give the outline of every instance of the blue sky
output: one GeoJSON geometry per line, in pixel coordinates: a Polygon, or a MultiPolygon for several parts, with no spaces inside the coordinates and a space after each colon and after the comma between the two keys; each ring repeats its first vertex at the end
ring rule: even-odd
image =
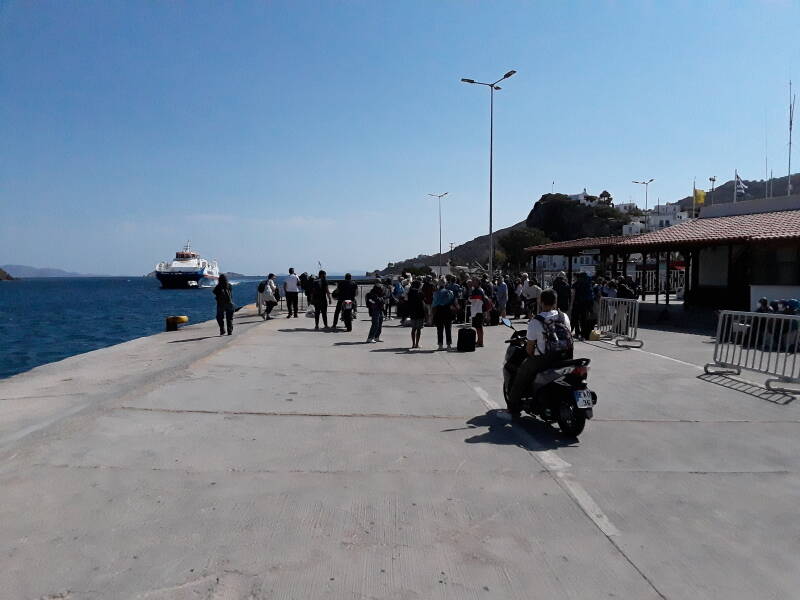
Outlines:
{"type": "Polygon", "coordinates": [[[223,270],[257,273],[315,269],[318,259],[329,271],[372,269],[394,260],[438,250],[438,225],[432,193],[450,192],[444,203],[444,242],[463,242],[488,231],[488,89],[460,83],[461,76],[487,80],[515,68],[518,72],[495,97],[495,225],[502,228],[525,218],[534,201],[554,187],[565,193],[610,191],[617,201],[645,200],[631,180],[654,176],[650,198],[670,202],[690,193],[693,177],[731,179],[735,167],[749,179],[763,179],[765,134],[775,175],[786,175],[787,80],[800,81],[800,3],[776,1],[696,2],[365,2],[91,2],[6,0],[0,6],[0,261],[107,274],[143,274],[189,239],[206,256],[219,258],[223,270]]]}

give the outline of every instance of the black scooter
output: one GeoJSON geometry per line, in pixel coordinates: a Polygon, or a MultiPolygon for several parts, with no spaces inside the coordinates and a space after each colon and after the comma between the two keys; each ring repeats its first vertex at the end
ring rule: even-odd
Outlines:
{"type": "MultiPolygon", "coordinates": [[[[594,406],[597,402],[597,394],[588,389],[586,381],[588,375],[590,359],[580,358],[559,362],[538,373],[529,391],[522,397],[522,410],[549,423],[557,422],[564,435],[577,436],[584,430],[586,420],[592,418],[594,406]]],[[[502,324],[512,329],[513,333],[510,339],[505,341],[509,346],[506,352],[503,370],[504,381],[503,392],[507,403],[519,367],[527,357],[526,346],[526,331],[515,330],[510,320],[503,318],[502,324]]]]}

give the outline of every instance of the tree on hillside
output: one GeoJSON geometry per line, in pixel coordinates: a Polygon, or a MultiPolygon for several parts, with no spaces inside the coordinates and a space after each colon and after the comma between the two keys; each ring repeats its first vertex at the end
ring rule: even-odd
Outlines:
{"type": "Polygon", "coordinates": [[[610,193],[606,190],[605,190],[599,195],[599,199],[601,203],[609,206],[613,206],[613,199],[610,193]]]}
{"type": "Polygon", "coordinates": [[[540,229],[515,229],[510,231],[498,239],[498,244],[505,254],[506,260],[506,264],[513,268],[518,269],[527,262],[528,257],[525,248],[546,243],[550,241],[540,229]]]}
{"type": "Polygon", "coordinates": [[[526,225],[531,228],[540,229],[546,236],[555,241],[571,240],[586,237],[621,235],[623,225],[630,221],[630,217],[610,206],[603,204],[593,207],[583,205],[562,194],[545,194],[534,206],[526,220],[526,225]]]}

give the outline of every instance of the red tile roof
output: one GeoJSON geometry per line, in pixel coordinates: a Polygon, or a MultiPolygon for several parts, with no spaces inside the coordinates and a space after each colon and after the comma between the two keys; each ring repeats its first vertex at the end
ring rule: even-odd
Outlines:
{"type": "Polygon", "coordinates": [[[695,219],[656,231],[635,236],[619,236],[588,238],[545,244],[525,249],[531,254],[573,254],[590,249],[636,252],[641,249],[723,244],[732,242],[777,240],[782,239],[800,239],[800,209],[773,212],[695,219]]]}
{"type": "Polygon", "coordinates": [[[618,244],[617,248],[621,250],[646,247],[690,245],[704,245],[743,241],[752,241],[800,238],[800,210],[785,211],[696,219],[657,231],[626,239],[618,244]]]}
{"type": "Polygon", "coordinates": [[[577,239],[558,242],[553,242],[537,246],[526,248],[526,251],[535,254],[558,254],[562,252],[574,253],[589,249],[603,249],[613,247],[624,240],[632,239],[639,236],[610,236],[606,237],[594,237],[577,239]]]}

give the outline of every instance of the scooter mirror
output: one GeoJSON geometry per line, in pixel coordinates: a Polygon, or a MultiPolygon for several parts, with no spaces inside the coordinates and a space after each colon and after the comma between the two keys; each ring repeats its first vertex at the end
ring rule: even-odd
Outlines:
{"type": "Polygon", "coordinates": [[[511,321],[507,318],[502,318],[501,321],[504,326],[511,328],[513,328],[512,325],[511,321]]]}

